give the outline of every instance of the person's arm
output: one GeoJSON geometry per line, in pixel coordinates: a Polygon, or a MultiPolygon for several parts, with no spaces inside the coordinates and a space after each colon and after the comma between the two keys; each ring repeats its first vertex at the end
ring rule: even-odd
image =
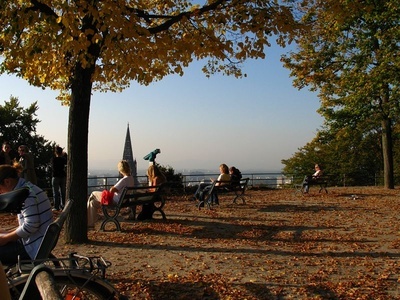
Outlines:
{"type": "Polygon", "coordinates": [[[214,185],[218,186],[222,184],[221,183],[220,181],[222,180],[222,174],[220,174],[217,179],[218,182],[214,185]]]}
{"type": "Polygon", "coordinates": [[[115,194],[113,193],[117,193],[120,191],[114,186],[110,188],[110,192],[113,196],[115,194]]]}
{"type": "Polygon", "coordinates": [[[3,246],[10,242],[18,240],[20,238],[17,234],[15,229],[14,231],[6,233],[0,234],[0,246],[3,246]]]}
{"type": "Polygon", "coordinates": [[[30,195],[26,198],[24,208],[18,216],[19,226],[15,231],[19,238],[26,238],[30,236],[38,231],[40,227],[40,216],[39,205],[37,201],[36,193],[34,191],[30,191],[30,195]]]}

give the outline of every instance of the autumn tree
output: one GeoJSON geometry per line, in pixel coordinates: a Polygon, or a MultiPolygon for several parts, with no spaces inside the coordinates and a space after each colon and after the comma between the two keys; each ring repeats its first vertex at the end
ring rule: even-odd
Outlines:
{"type": "Polygon", "coordinates": [[[283,59],[287,68],[291,69],[291,75],[295,77],[294,83],[299,89],[308,86],[314,91],[318,91],[321,102],[320,112],[337,135],[343,132],[334,128],[345,128],[349,130],[362,130],[363,135],[369,136],[372,130],[381,134],[381,140],[384,176],[384,183],[386,188],[394,188],[393,143],[392,131],[393,125],[398,122],[399,110],[399,95],[400,63],[399,49],[400,33],[399,27],[400,3],[396,0],[374,1],[314,0],[310,1],[301,1],[298,11],[301,21],[305,26],[299,31],[296,40],[299,48],[283,59]]]}
{"type": "Polygon", "coordinates": [[[146,85],[173,73],[183,75],[184,69],[194,60],[205,60],[204,73],[208,76],[217,72],[239,77],[243,75],[240,68],[243,61],[250,58],[263,58],[271,36],[278,37],[278,43],[283,45],[284,35],[293,27],[291,10],[275,1],[233,0],[212,0],[197,4],[183,0],[168,1],[86,0],[1,0],[0,23],[0,49],[2,57],[1,71],[17,74],[35,86],[59,90],[62,103],[69,105],[68,148],[69,153],[67,195],[76,200],[67,221],[66,240],[72,242],[83,242],[87,240],[86,228],[87,160],[88,126],[92,91],[121,91],[133,81],[146,85]]]}

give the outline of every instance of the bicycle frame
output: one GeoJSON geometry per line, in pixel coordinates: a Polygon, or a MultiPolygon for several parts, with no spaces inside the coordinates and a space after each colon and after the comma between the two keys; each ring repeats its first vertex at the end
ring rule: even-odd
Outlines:
{"type": "Polygon", "coordinates": [[[10,269],[7,274],[8,280],[8,285],[13,299],[17,299],[22,300],[27,299],[31,300],[36,299],[41,299],[38,291],[35,286],[29,287],[25,292],[24,288],[29,279],[29,275],[34,265],[43,264],[52,271],[54,280],[62,295],[66,299],[82,299],[96,297],[93,299],[123,299],[114,288],[114,287],[105,280],[106,269],[112,264],[101,257],[90,257],[79,255],[75,253],[71,253],[69,257],[63,258],[53,258],[31,261],[20,261],[15,269],[10,269]]]}

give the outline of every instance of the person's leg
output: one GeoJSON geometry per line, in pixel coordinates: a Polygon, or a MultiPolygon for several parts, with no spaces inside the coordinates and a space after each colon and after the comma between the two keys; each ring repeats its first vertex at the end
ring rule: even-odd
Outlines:
{"type": "Polygon", "coordinates": [[[61,193],[60,208],[63,209],[65,205],[66,201],[66,177],[60,177],[60,189],[61,193]]]}
{"type": "Polygon", "coordinates": [[[60,208],[60,187],[59,178],[57,177],[52,177],[52,183],[53,195],[54,205],[54,209],[59,210],[60,208]]]}
{"type": "Polygon", "coordinates": [[[98,213],[97,215],[98,210],[101,206],[101,193],[103,192],[97,191],[93,191],[89,197],[87,204],[87,213],[88,223],[88,227],[94,227],[95,222],[98,220],[98,213]]]}
{"type": "Polygon", "coordinates": [[[204,188],[205,187],[210,184],[204,183],[200,183],[194,195],[195,199],[199,199],[200,196],[202,191],[204,188]]]}
{"type": "Polygon", "coordinates": [[[213,192],[212,197],[212,203],[218,205],[219,205],[219,201],[218,194],[217,192],[213,192]]]}
{"type": "Polygon", "coordinates": [[[19,255],[22,260],[29,260],[31,259],[27,253],[24,246],[23,245],[20,240],[10,242],[0,247],[0,260],[3,265],[12,265],[17,263],[18,261],[18,257],[19,255]]]}

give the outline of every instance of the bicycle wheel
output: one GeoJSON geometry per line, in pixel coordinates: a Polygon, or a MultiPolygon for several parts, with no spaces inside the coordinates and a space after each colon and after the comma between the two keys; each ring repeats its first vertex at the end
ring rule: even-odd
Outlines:
{"type": "MultiPolygon", "coordinates": [[[[112,300],[123,299],[119,297],[117,291],[107,282],[97,277],[92,277],[91,274],[83,272],[67,272],[60,270],[54,270],[54,276],[56,284],[65,300],[112,300]]],[[[22,291],[28,278],[29,277],[24,275],[16,278],[9,284],[10,288],[10,292],[13,300],[19,299],[22,291]]],[[[30,289],[29,294],[25,299],[34,300],[42,300],[37,289],[30,289]]]]}

